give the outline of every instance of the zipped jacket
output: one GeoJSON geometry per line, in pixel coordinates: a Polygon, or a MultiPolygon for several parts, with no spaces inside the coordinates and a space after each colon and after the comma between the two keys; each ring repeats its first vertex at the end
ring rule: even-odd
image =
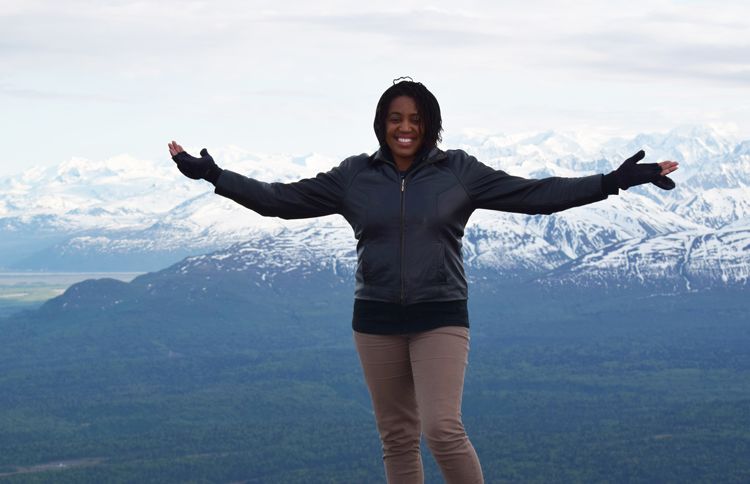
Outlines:
{"type": "Polygon", "coordinates": [[[432,301],[464,300],[468,298],[467,282],[462,261],[462,239],[466,223],[474,210],[485,209],[531,214],[547,214],[606,199],[601,174],[574,178],[552,177],[541,179],[525,179],[491,168],[461,150],[444,151],[434,148],[414,162],[402,177],[394,162],[381,150],[372,155],[363,154],[348,158],[326,173],[291,183],[265,183],[224,169],[215,184],[215,192],[263,215],[292,219],[341,214],[351,226],[357,241],[357,258],[355,298],[405,304],[432,301]]]}

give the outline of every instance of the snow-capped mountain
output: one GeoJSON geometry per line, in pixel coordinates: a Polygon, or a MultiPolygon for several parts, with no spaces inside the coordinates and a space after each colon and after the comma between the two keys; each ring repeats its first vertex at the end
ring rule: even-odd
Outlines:
{"type": "MultiPolygon", "coordinates": [[[[19,176],[0,180],[0,265],[16,269],[89,270],[157,269],[188,255],[217,249],[262,234],[271,233],[300,222],[286,223],[277,219],[264,218],[212,193],[211,184],[184,178],[169,159],[154,162],[119,156],[100,162],[74,158],[55,167],[31,169],[19,176]]],[[[287,181],[314,174],[331,166],[334,161],[315,154],[304,157],[254,155],[234,147],[215,151],[214,156],[238,171],[260,179],[287,181]]]]}
{"type": "Polygon", "coordinates": [[[721,286],[750,286],[750,223],[741,228],[729,227],[712,232],[695,233],[688,231],[645,238],[635,238],[614,244],[599,251],[593,252],[561,266],[539,278],[540,282],[550,285],[605,286],[625,287],[640,286],[667,292],[690,291],[721,286]]]}
{"type": "MultiPolygon", "coordinates": [[[[610,171],[641,148],[647,152],[643,163],[669,159],[680,161],[680,170],[671,175],[678,187],[669,193],[652,186],[636,187],[604,201],[547,216],[529,216],[478,210],[468,224],[463,246],[466,265],[505,272],[559,277],[564,267],[579,275],[579,263],[597,273],[638,280],[636,273],[658,277],[616,252],[637,247],[646,253],[654,247],[685,246],[686,240],[714,241],[710,252],[691,251],[690,271],[698,269],[729,284],[743,282],[742,269],[729,269],[726,260],[750,267],[747,246],[725,244],[729,233],[744,233],[750,213],[750,141],[740,141],[709,127],[679,127],[667,133],[640,134],[630,139],[591,139],[579,133],[552,132],[504,135],[467,133],[447,142],[445,148],[462,148],[490,166],[521,177],[579,176],[610,171]]],[[[213,193],[210,183],[183,178],[169,159],[153,162],[121,156],[100,162],[73,159],[52,168],[30,170],[17,177],[0,180],[0,267],[57,269],[86,268],[148,270],[163,267],[186,256],[209,252],[235,244],[250,243],[266,259],[290,268],[322,258],[330,269],[353,268],[355,239],[341,216],[289,221],[263,217],[213,193]]],[[[316,154],[300,157],[254,154],[235,147],[211,151],[220,166],[265,181],[290,181],[328,170],[340,160],[316,154]]],[[[564,281],[583,284],[582,278],[569,276],[564,281]]]]}

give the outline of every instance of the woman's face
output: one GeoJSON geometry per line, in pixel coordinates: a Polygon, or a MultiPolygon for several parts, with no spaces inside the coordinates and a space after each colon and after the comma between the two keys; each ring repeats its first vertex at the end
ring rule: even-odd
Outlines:
{"type": "Polygon", "coordinates": [[[423,143],[423,124],[414,99],[407,96],[400,96],[393,99],[389,107],[385,122],[386,126],[386,142],[392,153],[395,161],[404,164],[410,164],[423,143]]]}

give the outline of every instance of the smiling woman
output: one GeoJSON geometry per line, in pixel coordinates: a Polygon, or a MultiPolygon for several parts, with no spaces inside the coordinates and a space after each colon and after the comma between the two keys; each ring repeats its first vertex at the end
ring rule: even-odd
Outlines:
{"type": "Polygon", "coordinates": [[[437,145],[441,139],[442,121],[437,99],[423,84],[401,78],[385,91],[378,102],[373,127],[381,148],[372,155],[351,156],[328,172],[292,183],[266,183],[220,168],[204,148],[199,159],[189,155],[173,140],[168,147],[179,170],[190,178],[207,180],[215,185],[215,192],[264,215],[289,219],[341,214],[350,224],[358,241],[355,297],[352,322],[353,336],[373,406],[377,427],[381,438],[386,475],[389,483],[423,483],[420,438],[423,433],[447,483],[482,483],[483,476],[478,457],[462,425],[461,412],[463,385],[469,350],[468,286],[461,253],[464,228],[473,210],[488,209],[533,214],[547,214],[598,201],[637,184],[650,183],[667,190],[675,185],[666,175],[678,168],[676,162],[637,164],[644,156],[643,150],[624,162],[615,172],[572,178],[523,179],[492,168],[461,150],[440,150],[437,145]]]}
{"type": "Polygon", "coordinates": [[[398,82],[384,92],[377,105],[373,127],[381,147],[390,150],[393,160],[401,171],[406,171],[420,150],[429,149],[436,146],[441,140],[442,126],[442,120],[439,105],[436,99],[428,89],[420,88],[421,83],[415,83],[410,79],[406,82],[398,82]]]}
{"type": "Polygon", "coordinates": [[[423,127],[417,106],[414,100],[407,96],[399,96],[392,101],[388,111],[386,125],[386,143],[390,150],[394,160],[401,171],[407,171],[423,142],[423,127]]]}

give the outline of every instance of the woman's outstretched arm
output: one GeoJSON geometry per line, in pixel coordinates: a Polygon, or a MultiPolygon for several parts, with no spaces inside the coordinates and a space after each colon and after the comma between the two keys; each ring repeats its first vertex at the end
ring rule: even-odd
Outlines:
{"type": "Polygon", "coordinates": [[[647,164],[637,164],[644,156],[643,150],[627,160],[616,170],[606,175],[601,174],[579,177],[551,177],[540,179],[528,179],[510,175],[501,170],[496,170],[463,153],[466,157],[458,167],[457,176],[465,188],[475,208],[481,208],[530,214],[548,214],[606,199],[610,195],[617,194],[619,189],[625,190],[633,186],[646,183],[652,183],[660,188],[668,190],[675,186],[673,181],[665,176],[677,169],[678,163],[671,161],[647,164]]]}
{"type": "Polygon", "coordinates": [[[215,193],[226,197],[264,216],[274,216],[286,219],[308,218],[340,213],[341,206],[348,184],[348,159],[340,165],[325,173],[320,173],[315,177],[291,183],[265,183],[228,170],[219,168],[205,149],[201,150],[201,158],[190,156],[177,142],[172,141],[168,146],[173,159],[182,173],[193,179],[206,179],[215,185],[215,193]]]}

